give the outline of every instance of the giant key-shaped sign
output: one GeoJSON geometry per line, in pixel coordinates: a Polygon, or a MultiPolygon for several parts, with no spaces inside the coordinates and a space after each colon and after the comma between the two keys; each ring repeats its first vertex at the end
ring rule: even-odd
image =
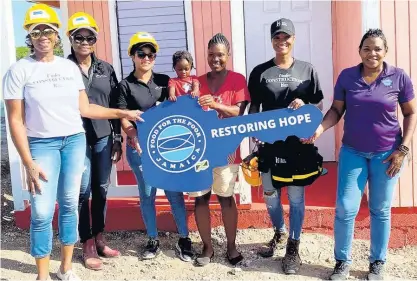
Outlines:
{"type": "Polygon", "coordinates": [[[223,119],[218,118],[216,111],[204,111],[195,99],[188,96],[181,96],[174,102],[166,101],[155,107],[145,112],[142,116],[145,122],[137,122],[139,142],[142,149],[142,167],[144,179],[147,184],[165,190],[187,192],[204,190],[211,186],[213,177],[212,168],[228,165],[227,156],[235,151],[244,137],[254,137],[264,142],[272,143],[278,140],[284,140],[291,135],[295,135],[301,138],[307,138],[311,136],[322,121],[322,113],[318,108],[312,105],[306,105],[296,110],[290,109],[283,109],[223,119]]]}

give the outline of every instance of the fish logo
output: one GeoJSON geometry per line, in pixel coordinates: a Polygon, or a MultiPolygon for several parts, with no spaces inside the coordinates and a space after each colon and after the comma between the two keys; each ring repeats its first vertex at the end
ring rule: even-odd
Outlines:
{"type": "Polygon", "coordinates": [[[147,142],[148,153],[153,163],[161,170],[172,173],[181,173],[189,170],[195,167],[196,170],[202,171],[208,168],[208,161],[204,161],[200,162],[206,150],[206,136],[200,124],[193,119],[189,117],[181,115],[172,115],[160,120],[152,129],[147,142]]]}

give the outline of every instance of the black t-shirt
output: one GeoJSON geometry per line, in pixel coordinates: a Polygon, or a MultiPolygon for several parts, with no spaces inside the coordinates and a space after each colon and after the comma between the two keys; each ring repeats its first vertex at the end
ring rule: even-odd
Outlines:
{"type": "MultiPolygon", "coordinates": [[[[153,73],[151,79],[146,84],[139,80],[135,77],[132,71],[129,76],[122,80],[119,85],[120,91],[117,103],[117,107],[121,109],[138,110],[145,111],[154,106],[155,106],[157,101],[161,102],[165,101],[168,97],[168,86],[169,76],[162,74],[157,73],[153,73]]],[[[136,127],[134,122],[131,123],[136,127]]]]}
{"type": "Polygon", "coordinates": [[[262,105],[262,111],[287,108],[291,102],[297,98],[303,100],[305,104],[318,104],[323,98],[323,94],[319,82],[317,72],[310,63],[294,59],[294,61],[290,68],[286,69],[279,68],[275,63],[273,59],[268,61],[255,67],[250,75],[248,86],[252,104],[258,105],[262,105]]]}
{"type": "MultiPolygon", "coordinates": [[[[80,69],[88,98],[90,103],[99,105],[108,108],[115,108],[118,94],[118,81],[113,67],[108,63],[97,58],[94,53],[91,55],[92,63],[87,76],[81,69],[80,69]]],[[[91,119],[83,117],[83,125],[86,132],[87,141],[89,145],[94,145],[98,139],[111,135],[112,131],[116,134],[120,134],[121,132],[119,119],[105,120],[91,119]]],[[[72,54],[67,57],[79,66],[75,57],[72,54]]]]}

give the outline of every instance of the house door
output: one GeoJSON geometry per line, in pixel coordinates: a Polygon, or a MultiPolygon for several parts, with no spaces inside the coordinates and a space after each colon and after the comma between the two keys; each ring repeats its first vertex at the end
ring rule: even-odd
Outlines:
{"type": "MultiPolygon", "coordinates": [[[[293,51],[293,56],[297,59],[306,61],[312,63],[317,70],[319,78],[324,94],[324,114],[332,104],[333,94],[332,40],[331,17],[331,1],[303,1],[299,0],[271,1],[244,1],[245,38],[247,71],[247,78],[255,66],[271,59],[275,54],[271,44],[270,31],[270,24],[282,17],[288,18],[294,22],[296,33],[296,38],[293,51]]],[[[325,161],[335,161],[335,139],[334,130],[330,129],[318,140],[316,144],[325,161]]]]}

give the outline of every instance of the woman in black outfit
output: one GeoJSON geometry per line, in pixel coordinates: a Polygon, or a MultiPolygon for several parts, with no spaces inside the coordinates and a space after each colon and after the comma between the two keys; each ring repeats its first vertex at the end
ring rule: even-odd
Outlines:
{"type": "MultiPolygon", "coordinates": [[[[120,160],[122,153],[120,120],[94,120],[83,117],[83,124],[86,132],[87,142],[87,148],[85,162],[85,168],[82,178],[79,201],[79,232],[80,240],[83,245],[83,259],[85,267],[94,270],[101,270],[103,264],[99,256],[110,258],[119,256],[120,252],[107,246],[103,236],[104,231],[107,196],[112,165],[120,160]],[[92,195],[91,210],[91,228],[90,225],[90,209],[89,202],[90,194],[92,195]]],[[[118,91],[118,81],[113,67],[108,63],[97,58],[94,51],[99,29],[93,17],[83,12],[77,12],[69,18],[67,35],[71,43],[71,54],[68,58],[77,64],[81,72],[90,103],[97,104],[108,108],[114,106],[118,91]]]]}

